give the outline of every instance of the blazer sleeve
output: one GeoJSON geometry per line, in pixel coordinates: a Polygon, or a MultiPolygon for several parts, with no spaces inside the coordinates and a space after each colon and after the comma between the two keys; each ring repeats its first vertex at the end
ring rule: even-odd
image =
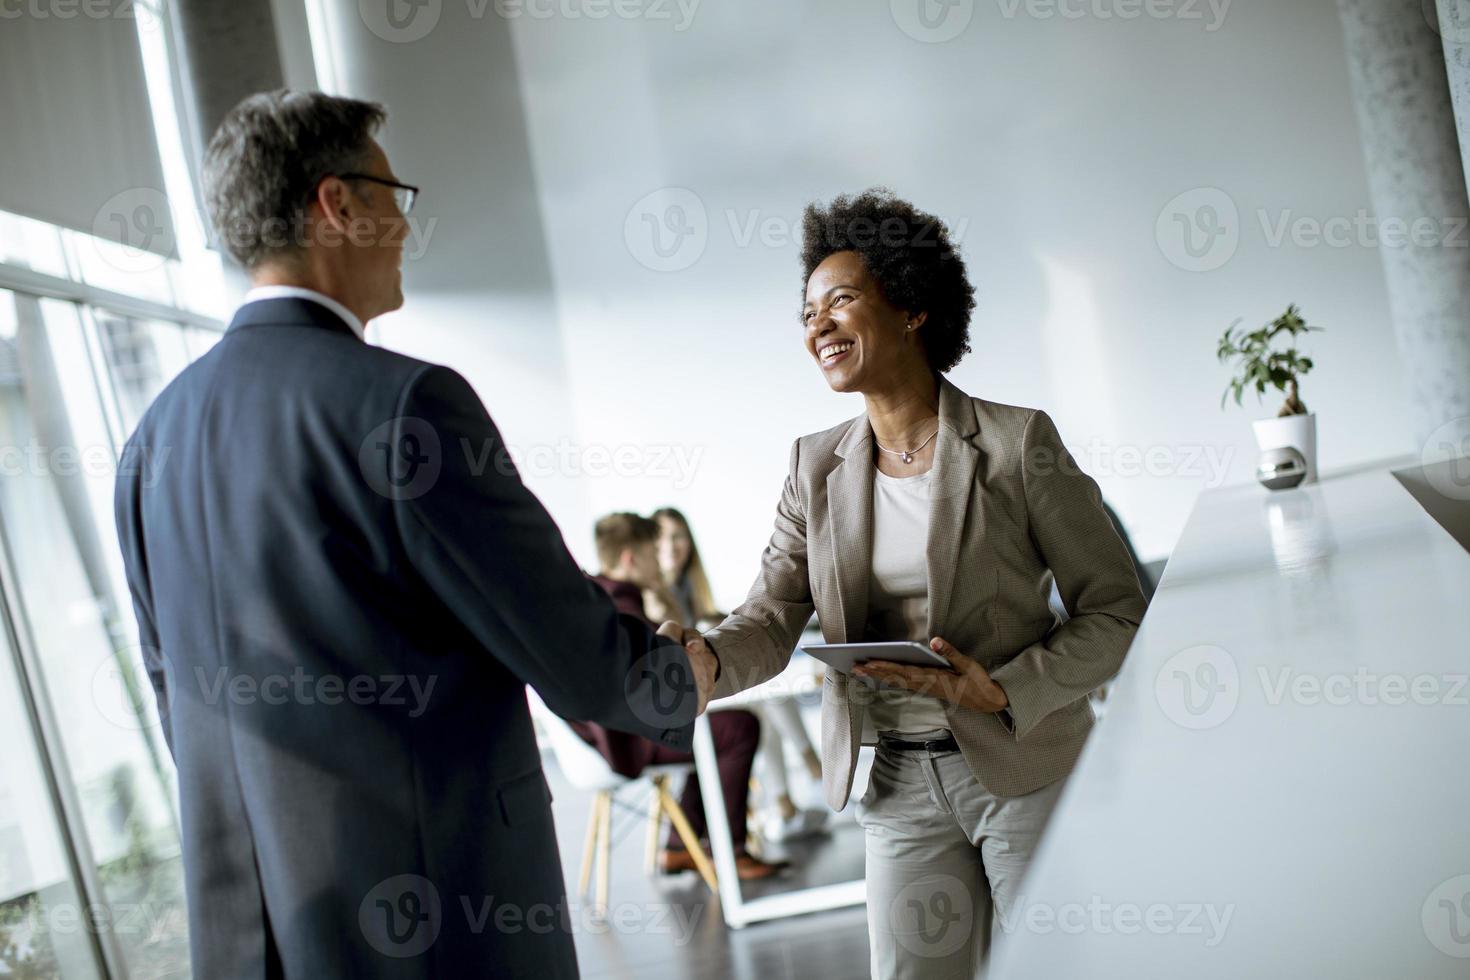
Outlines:
{"type": "Polygon", "coordinates": [[[141,506],[141,466],[135,465],[144,451],[129,441],[121,454],[114,494],[114,515],[139,636],[141,658],[154,692],[162,733],[172,756],[173,750],[170,704],[166,667],[160,646],[145,555],[142,547],[141,506]]]}
{"type": "Polygon", "coordinates": [[[1017,738],[1024,738],[1045,716],[1091,693],[1117,672],[1144,613],[1145,602],[1133,564],[1107,513],[1096,482],[1080,470],[1046,412],[1036,411],[1028,418],[1023,436],[1022,477],[1031,539],[1053,574],[1070,619],[991,673],[1006,692],[1017,738]]]}
{"type": "Polygon", "coordinates": [[[421,577],[474,636],[517,677],[535,689],[550,709],[564,718],[591,721],[682,749],[690,747],[698,696],[687,656],[679,644],[656,635],[643,620],[618,613],[609,597],[582,574],[553,520],[520,478],[498,430],[468,383],[453,370],[435,366],[423,369],[405,387],[391,437],[391,447],[408,447],[440,468],[430,486],[394,500],[397,525],[410,560],[421,577]]]}
{"type": "Polygon", "coordinates": [[[800,440],[792,446],[790,467],[777,508],[773,533],[762,555],[762,566],[745,602],[705,636],[720,660],[721,671],[713,696],[719,699],[757,685],[783,671],[814,609],[807,564],[806,515],[799,491],[800,440]]]}

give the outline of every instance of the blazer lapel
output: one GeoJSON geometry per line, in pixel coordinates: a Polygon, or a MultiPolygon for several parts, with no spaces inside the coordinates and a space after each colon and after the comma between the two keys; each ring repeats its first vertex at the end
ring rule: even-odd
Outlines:
{"type": "Polygon", "coordinates": [[[978,422],[971,400],[948,380],[940,378],[940,429],[936,444],[926,556],[929,585],[928,632],[930,637],[940,635],[952,598],[956,569],[965,533],[967,515],[980,521],[980,509],[971,507],[980,452],[972,439],[978,431],[978,422]]]}
{"type": "Polygon", "coordinates": [[[838,642],[858,642],[863,635],[867,612],[873,531],[872,502],[874,479],[873,473],[871,428],[865,414],[854,420],[836,449],[836,454],[844,460],[828,474],[827,481],[830,541],[837,580],[837,594],[842,613],[842,634],[838,642]]]}

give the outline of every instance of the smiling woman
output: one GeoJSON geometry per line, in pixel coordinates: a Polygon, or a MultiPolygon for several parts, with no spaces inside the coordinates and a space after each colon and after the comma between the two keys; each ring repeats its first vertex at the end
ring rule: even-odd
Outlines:
{"type": "MultiPolygon", "coordinates": [[[[944,223],[879,187],[854,196],[838,196],[829,206],[809,205],[804,213],[802,261],[807,285],[801,320],[809,328],[825,310],[837,311],[865,298],[880,325],[885,321],[913,334],[931,372],[946,373],[969,351],[969,318],[975,305],[974,291],[944,223]],[[906,315],[907,323],[899,324],[895,315],[906,315]]],[[[851,347],[860,346],[856,337],[818,334],[824,346],[817,354],[824,368],[837,366],[851,347]]],[[[869,337],[872,343],[913,342],[892,331],[869,337]]],[[[874,325],[874,316],[860,315],[853,326],[874,325]]]]}
{"type": "Polygon", "coordinates": [[[833,391],[862,393],[866,414],[797,441],[760,575],[745,603],[704,638],[723,664],[716,698],[759,683],[783,670],[813,610],[829,643],[904,641],[925,643],[950,666],[909,668],[870,660],[848,674],[829,668],[823,685],[822,770],[828,805],[843,810],[851,795],[859,744],[877,745],[872,775],[856,811],[867,838],[867,897],[873,976],[975,975],[988,951],[992,909],[1002,928],[1014,925],[1021,877],[1094,719],[1086,696],[1116,671],[1142,614],[1144,601],[1135,572],[1092,479],[1077,468],[1046,412],[972,398],[941,376],[966,354],[974,291],[942,221],[879,189],[807,208],[804,224],[804,344],[833,391]],[[1053,579],[1070,618],[1059,626],[1048,605],[1053,579]],[[925,914],[942,909],[937,937],[925,914]]]}

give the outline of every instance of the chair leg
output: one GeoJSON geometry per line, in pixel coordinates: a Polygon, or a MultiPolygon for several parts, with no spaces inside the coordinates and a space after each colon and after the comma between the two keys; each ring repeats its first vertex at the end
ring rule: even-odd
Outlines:
{"type": "Polygon", "coordinates": [[[646,873],[651,876],[657,873],[658,838],[662,825],[663,812],[660,795],[665,791],[668,776],[653,776],[653,794],[650,801],[646,848],[646,873]]]}
{"type": "MultiPolygon", "coordinates": [[[[698,838],[693,831],[684,812],[678,803],[666,789],[661,787],[659,793],[661,802],[673,825],[692,857],[700,876],[713,893],[718,894],[715,871],[698,838]]],[[[691,774],[690,778],[696,778],[691,774]]]]}
{"type": "Polygon", "coordinates": [[[589,817],[579,881],[578,897],[585,895],[588,891],[601,821],[602,811],[608,795],[604,792],[598,792],[594,797],[589,817]]]}
{"type": "Polygon", "coordinates": [[[610,863],[612,804],[612,792],[605,792],[599,833],[600,871],[594,912],[598,915],[605,915],[608,907],[608,897],[610,874],[610,863]]]}

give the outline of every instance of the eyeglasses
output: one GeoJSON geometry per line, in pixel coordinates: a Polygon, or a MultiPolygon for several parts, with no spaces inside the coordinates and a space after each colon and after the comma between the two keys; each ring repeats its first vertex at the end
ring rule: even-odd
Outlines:
{"type": "Polygon", "coordinates": [[[407,215],[411,210],[420,191],[418,187],[389,180],[372,175],[359,173],[346,173],[335,175],[344,180],[365,180],[392,188],[395,205],[402,214],[407,215]]]}

